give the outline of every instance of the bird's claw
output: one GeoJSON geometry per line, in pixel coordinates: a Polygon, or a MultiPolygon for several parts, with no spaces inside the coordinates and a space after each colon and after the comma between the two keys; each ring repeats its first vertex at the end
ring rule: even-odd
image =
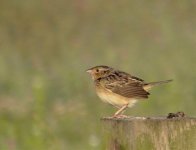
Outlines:
{"type": "Polygon", "coordinates": [[[128,118],[128,116],[120,114],[121,115],[115,115],[111,118],[118,118],[123,119],[124,118],[128,118]]]}

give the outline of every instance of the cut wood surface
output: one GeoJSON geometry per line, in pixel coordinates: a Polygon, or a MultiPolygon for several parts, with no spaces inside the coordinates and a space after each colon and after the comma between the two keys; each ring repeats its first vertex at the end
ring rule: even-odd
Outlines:
{"type": "Polygon", "coordinates": [[[143,117],[131,117],[126,119],[110,118],[102,118],[101,121],[103,125],[103,133],[105,144],[107,150],[196,150],[196,118],[184,117],[171,118],[169,119],[165,117],[153,117],[149,118],[143,117]]]}

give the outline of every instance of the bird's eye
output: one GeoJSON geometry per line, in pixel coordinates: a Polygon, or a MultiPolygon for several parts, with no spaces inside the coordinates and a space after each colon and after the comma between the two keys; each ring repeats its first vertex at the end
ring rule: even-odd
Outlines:
{"type": "Polygon", "coordinates": [[[99,72],[99,69],[96,69],[96,72],[99,72]]]}

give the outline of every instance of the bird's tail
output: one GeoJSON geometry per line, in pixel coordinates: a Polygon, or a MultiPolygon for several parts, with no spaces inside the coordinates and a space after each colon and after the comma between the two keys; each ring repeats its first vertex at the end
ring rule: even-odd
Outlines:
{"type": "Polygon", "coordinates": [[[173,81],[171,80],[164,80],[166,81],[161,81],[155,82],[145,83],[143,87],[146,91],[149,91],[152,87],[163,84],[173,81]]]}

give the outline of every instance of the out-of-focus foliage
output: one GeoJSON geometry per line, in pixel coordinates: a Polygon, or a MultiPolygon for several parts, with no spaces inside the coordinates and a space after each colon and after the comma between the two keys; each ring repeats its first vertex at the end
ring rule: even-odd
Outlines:
{"type": "Polygon", "coordinates": [[[92,66],[102,64],[112,66],[140,77],[148,81],[154,81],[168,79],[175,79],[172,83],[154,89],[149,100],[141,101],[133,108],[128,110],[127,114],[142,116],[150,116],[165,115],[170,112],[183,111],[190,115],[196,115],[195,107],[196,103],[195,81],[196,71],[196,3],[194,0],[168,1],[156,0],[150,1],[125,1],[99,0],[101,1],[83,0],[13,0],[9,1],[5,0],[1,0],[0,5],[0,149],[5,150],[66,150],[79,149],[81,150],[92,149],[102,150],[104,146],[102,143],[100,117],[111,115],[116,109],[101,102],[95,94],[90,77],[86,74],[85,70],[92,66]]]}

